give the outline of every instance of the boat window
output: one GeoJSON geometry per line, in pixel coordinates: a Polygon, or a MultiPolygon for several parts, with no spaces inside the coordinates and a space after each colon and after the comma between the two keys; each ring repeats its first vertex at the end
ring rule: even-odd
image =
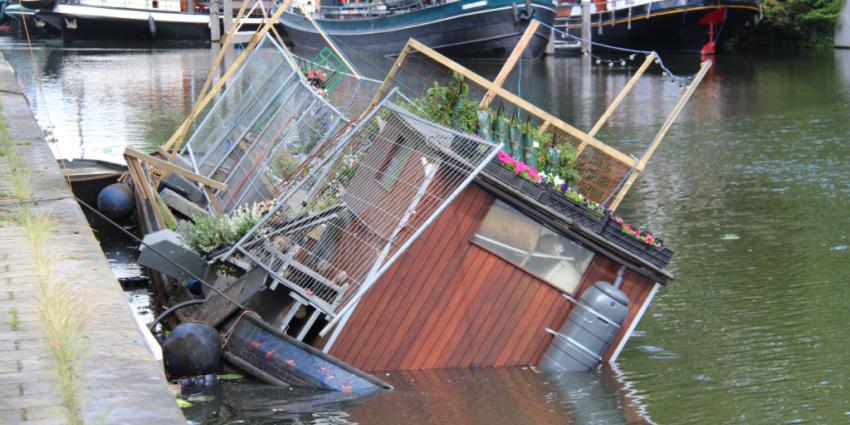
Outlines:
{"type": "Polygon", "coordinates": [[[561,235],[537,222],[501,201],[496,200],[473,238],[474,243],[567,293],[574,293],[593,256],[591,251],[578,243],[561,235]]]}
{"type": "Polygon", "coordinates": [[[385,189],[389,189],[396,181],[412,155],[414,149],[404,148],[405,140],[404,136],[399,136],[392,146],[383,163],[376,173],[376,177],[379,181],[381,186],[385,189]]]}

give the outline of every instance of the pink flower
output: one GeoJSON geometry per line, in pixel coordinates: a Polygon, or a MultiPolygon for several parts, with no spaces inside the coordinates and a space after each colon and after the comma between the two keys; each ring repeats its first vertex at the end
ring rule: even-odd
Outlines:
{"type": "Polygon", "coordinates": [[[505,151],[500,150],[498,153],[498,158],[500,162],[505,163],[509,163],[514,160],[511,156],[504,152],[505,151]]]}

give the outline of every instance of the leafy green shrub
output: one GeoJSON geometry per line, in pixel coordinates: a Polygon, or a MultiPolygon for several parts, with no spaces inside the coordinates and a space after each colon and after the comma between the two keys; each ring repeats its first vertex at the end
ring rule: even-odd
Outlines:
{"type": "Polygon", "coordinates": [[[195,215],[189,224],[186,239],[186,243],[193,249],[202,254],[208,254],[223,245],[234,244],[246,234],[262,217],[272,207],[271,203],[255,203],[250,206],[243,206],[226,215],[213,216],[209,215],[195,215]]]}
{"type": "Polygon", "coordinates": [[[837,0],[762,0],[761,5],[764,12],[764,18],[758,25],[750,31],[741,34],[736,41],[740,44],[763,45],[787,45],[814,46],[831,47],[835,28],[840,12],[841,2],[837,0]]]}

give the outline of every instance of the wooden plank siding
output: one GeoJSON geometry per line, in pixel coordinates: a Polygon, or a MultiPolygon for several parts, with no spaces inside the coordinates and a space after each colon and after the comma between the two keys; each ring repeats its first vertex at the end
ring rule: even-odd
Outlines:
{"type": "MultiPolygon", "coordinates": [[[[493,366],[535,365],[551,342],[551,337],[544,328],[560,329],[572,307],[559,290],[484,249],[470,242],[496,197],[473,183],[451,204],[409,249],[379,280],[363,298],[329,353],[359,368],[371,371],[493,366]]],[[[629,316],[623,328],[628,328],[654,283],[637,273],[626,272],[621,289],[630,297],[629,316]]],[[[578,294],[598,280],[614,281],[620,264],[597,254],[580,282],[578,294]]]]}

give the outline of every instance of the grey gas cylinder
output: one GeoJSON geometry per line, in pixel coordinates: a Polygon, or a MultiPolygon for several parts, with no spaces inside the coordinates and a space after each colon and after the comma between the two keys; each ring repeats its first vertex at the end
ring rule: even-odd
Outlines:
{"type": "Polygon", "coordinates": [[[597,367],[602,355],[616,336],[627,316],[629,303],[627,295],[608,282],[599,281],[586,290],[571,311],[567,319],[559,332],[551,332],[555,337],[540,362],[539,369],[546,371],[587,371],[597,367]]]}

